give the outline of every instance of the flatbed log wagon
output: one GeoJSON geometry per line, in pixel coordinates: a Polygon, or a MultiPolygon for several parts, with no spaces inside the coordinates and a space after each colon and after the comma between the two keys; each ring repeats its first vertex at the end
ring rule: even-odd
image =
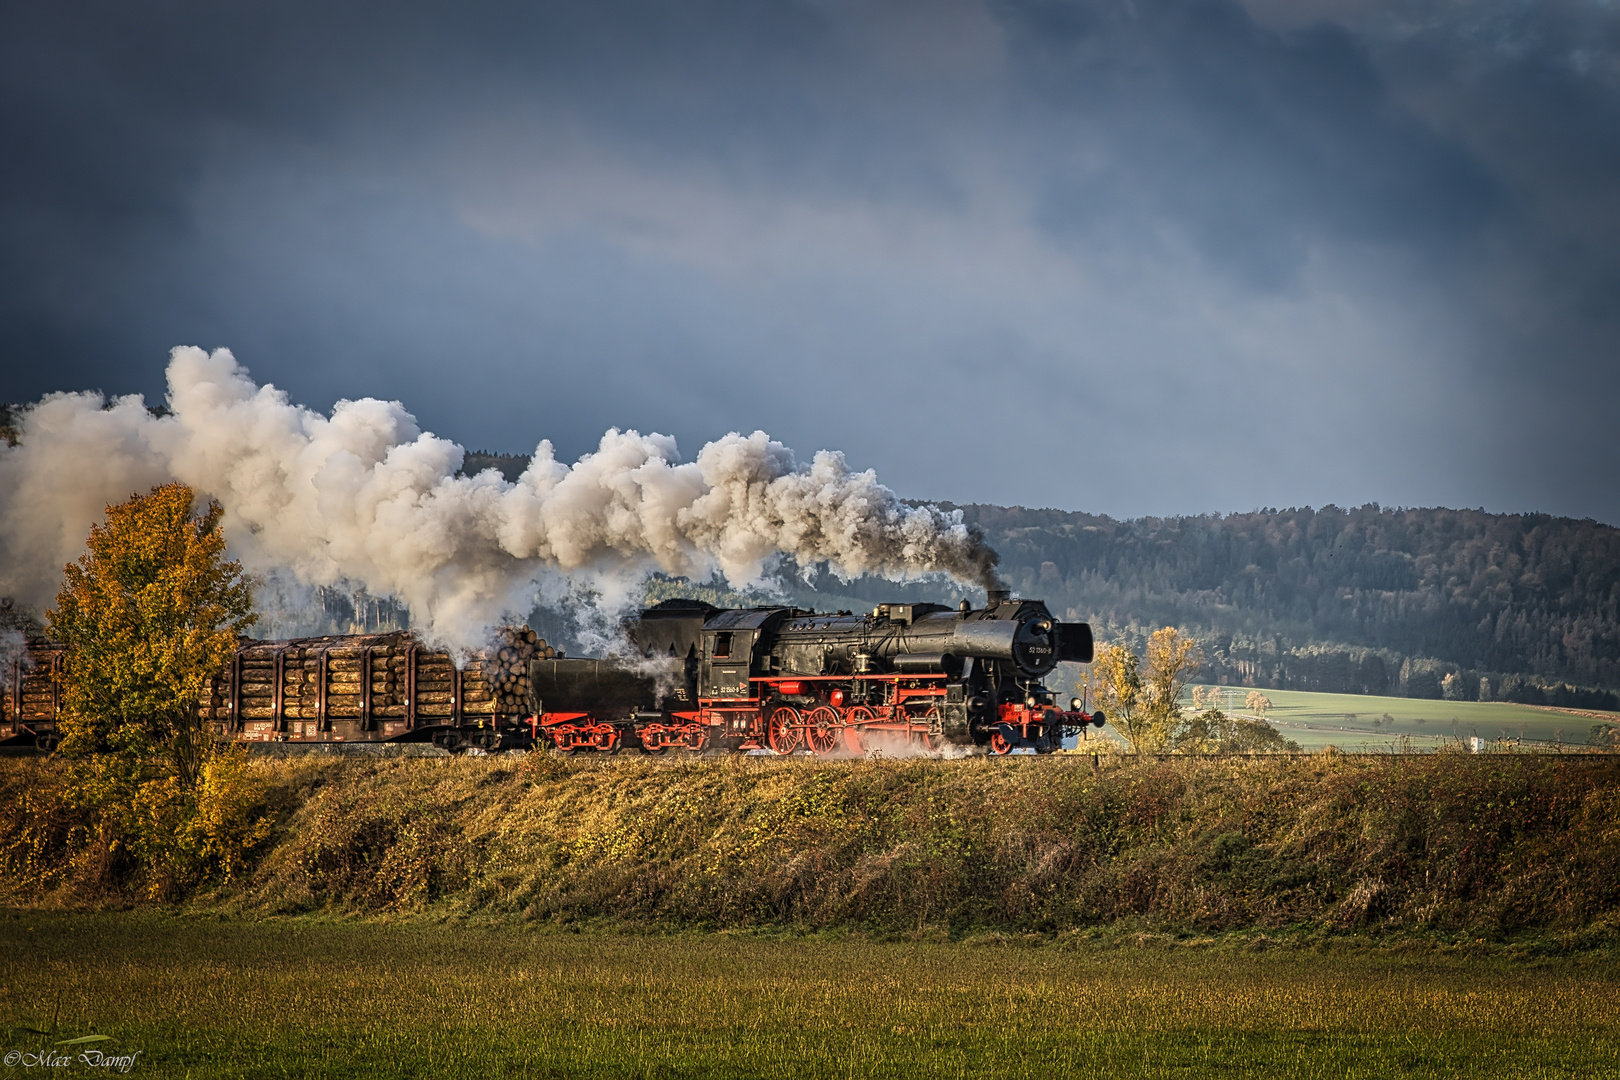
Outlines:
{"type": "Polygon", "coordinates": [[[10,658],[0,676],[4,680],[0,697],[0,742],[30,743],[48,751],[54,749],[59,741],[58,720],[62,705],[62,676],[66,653],[65,646],[36,638],[29,638],[24,649],[10,658]]]}
{"type": "MultiPolygon", "coordinates": [[[[529,661],[559,655],[525,626],[501,629],[492,648],[472,655],[459,668],[449,653],[427,648],[410,632],[316,637],[277,641],[242,640],[226,669],[212,677],[199,703],[199,716],[219,739],[261,743],[430,742],[450,750],[526,748],[534,743],[535,725],[528,686],[529,661]]],[[[34,639],[13,666],[4,705],[0,707],[0,742],[31,743],[49,751],[57,745],[65,648],[60,645],[34,639]]]]}

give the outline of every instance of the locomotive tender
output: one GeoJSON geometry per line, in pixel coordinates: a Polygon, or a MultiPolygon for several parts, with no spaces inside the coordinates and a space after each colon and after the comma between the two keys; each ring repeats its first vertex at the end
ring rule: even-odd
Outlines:
{"type": "Polygon", "coordinates": [[[921,603],[879,605],[868,615],[817,613],[790,607],[720,610],[694,600],[667,600],[624,626],[640,658],[533,660],[529,665],[538,739],[560,749],[609,751],[635,746],[645,751],[724,749],[831,754],[864,752],[877,748],[937,750],[954,743],[1004,755],[1022,747],[1041,754],[1060,749],[1064,737],[1105,717],[1082,712],[1078,700],[1062,711],[1042,681],[1061,661],[1090,662],[1094,648],[1089,624],[1057,622],[1043,603],[991,589],[984,609],[921,603]]]}
{"type": "MultiPolygon", "coordinates": [[[[880,604],[869,614],[819,613],[791,607],[720,609],[694,600],[666,600],[623,624],[631,654],[602,658],[565,658],[526,628],[502,628],[493,647],[456,664],[449,654],[425,648],[409,633],[243,642],[228,669],[214,676],[199,703],[200,715],[219,738],[253,742],[432,742],[447,749],[520,749],[540,745],[576,752],[725,750],[857,754],[877,749],[935,751],[952,744],[1004,755],[1019,749],[1048,754],[1087,724],[1103,725],[1102,712],[1085,713],[1077,699],[1061,710],[1042,681],[1063,661],[1090,662],[1094,650],[1089,624],[1057,622],[1043,603],[991,589],[984,609],[917,603],[880,604]]],[[[54,747],[64,659],[61,646],[34,640],[31,665],[17,664],[0,703],[0,740],[54,747]]]]}

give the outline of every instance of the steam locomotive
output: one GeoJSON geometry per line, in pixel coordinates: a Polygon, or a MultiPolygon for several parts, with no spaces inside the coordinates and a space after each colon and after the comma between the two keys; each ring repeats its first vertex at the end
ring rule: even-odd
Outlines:
{"type": "MultiPolygon", "coordinates": [[[[218,738],[255,742],[431,742],[446,749],[521,750],[537,745],[576,752],[731,750],[855,754],[884,749],[939,750],[952,744],[1000,755],[1021,749],[1047,754],[1089,724],[1103,725],[1102,712],[1084,712],[1078,699],[1062,710],[1042,682],[1061,661],[1090,662],[1094,649],[1089,625],[1056,621],[1044,603],[991,590],[984,609],[918,603],[878,605],[870,614],[820,613],[794,608],[719,609],[694,600],[666,600],[624,624],[630,654],[604,658],[565,658],[526,628],[503,628],[492,648],[458,663],[447,653],[429,650],[406,633],[242,643],[228,668],[212,677],[199,702],[199,714],[218,738]]],[[[54,746],[64,659],[60,645],[30,643],[31,663],[16,663],[0,706],[0,740],[54,746]]]]}
{"type": "Polygon", "coordinates": [[[536,739],[561,750],[614,752],[632,746],[649,753],[703,749],[807,751],[820,755],[865,752],[886,747],[937,751],[949,744],[980,747],[997,756],[1022,748],[1048,754],[1088,724],[1103,725],[1104,715],[1084,712],[1078,699],[1061,710],[1042,681],[1062,661],[1090,662],[1094,645],[1089,624],[1058,622],[1043,603],[991,589],[983,609],[923,603],[878,605],[869,615],[815,613],[794,608],[718,609],[693,600],[666,600],[625,624],[626,635],[639,655],[610,659],[551,659],[530,661],[536,739]]]}

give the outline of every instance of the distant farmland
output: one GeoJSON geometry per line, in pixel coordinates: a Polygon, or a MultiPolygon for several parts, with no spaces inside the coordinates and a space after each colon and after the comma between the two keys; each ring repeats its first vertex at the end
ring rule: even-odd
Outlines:
{"type": "MultiPolygon", "coordinates": [[[[1402,749],[1431,750],[1446,744],[1476,736],[1495,744],[1507,739],[1527,749],[1549,750],[1559,746],[1584,747],[1592,725],[1605,721],[1620,725],[1620,713],[1579,713],[1504,702],[1469,702],[1276,690],[1262,690],[1273,704],[1265,716],[1280,732],[1310,751],[1331,745],[1348,752],[1389,752],[1402,749]]],[[[1241,688],[1221,688],[1233,693],[1234,712],[1245,713],[1241,703],[1248,690],[1241,688]]]]}

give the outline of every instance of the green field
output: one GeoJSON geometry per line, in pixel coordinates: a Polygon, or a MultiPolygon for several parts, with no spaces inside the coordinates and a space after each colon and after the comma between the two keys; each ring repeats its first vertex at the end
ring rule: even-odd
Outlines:
{"type": "MultiPolygon", "coordinates": [[[[1329,745],[1351,752],[1388,752],[1401,750],[1403,737],[1409,749],[1429,749],[1475,735],[1495,744],[1507,740],[1525,749],[1551,750],[1559,746],[1584,746],[1591,726],[1601,721],[1593,717],[1504,702],[1469,702],[1272,690],[1261,690],[1273,703],[1266,716],[1280,732],[1310,751],[1329,745]]],[[[1236,711],[1240,713],[1247,688],[1231,688],[1236,711]]],[[[1610,713],[1611,722],[1620,724],[1620,713],[1610,713]]]]}
{"type": "MultiPolygon", "coordinates": [[[[667,937],[539,931],[517,922],[468,926],[421,921],[217,920],[132,913],[85,915],[0,913],[0,1004],[9,1026],[4,1051],[31,1054],[67,1039],[111,1036],[64,1049],[139,1056],[129,1075],[173,1077],[769,1077],[1198,1076],[1222,1074],[1291,1077],[1595,1077],[1620,1070],[1620,963],[1606,953],[1539,960],[1481,947],[1380,949],[1326,937],[1279,944],[1266,939],[1062,938],[1038,946],[1005,935],[958,943],[683,935],[667,937]]],[[[53,1075],[83,1075],[93,1070],[75,1063],[53,1075]]],[[[0,1076],[38,1075],[19,1064],[0,1076]]]]}

